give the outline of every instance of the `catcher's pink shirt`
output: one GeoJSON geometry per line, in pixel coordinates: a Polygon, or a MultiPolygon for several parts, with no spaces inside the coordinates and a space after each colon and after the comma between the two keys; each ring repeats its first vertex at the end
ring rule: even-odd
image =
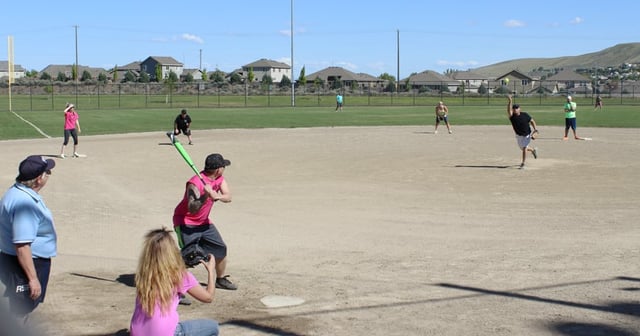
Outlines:
{"type": "MultiPolygon", "coordinates": [[[[208,198],[198,212],[191,214],[188,210],[188,196],[186,188],[183,198],[174,210],[173,222],[174,226],[185,225],[209,225],[211,223],[208,217],[212,208],[214,203],[212,199],[208,198]]],[[[204,192],[204,186],[199,177],[201,176],[207,184],[211,185],[212,189],[217,192],[220,190],[221,185],[224,180],[224,176],[220,176],[216,179],[212,179],[200,172],[200,176],[195,175],[186,183],[195,185],[199,191],[201,196],[204,192]]]]}
{"type": "Polygon", "coordinates": [[[186,272],[181,284],[176,288],[176,292],[169,306],[169,310],[163,313],[158,303],[155,303],[153,315],[149,316],[144,312],[138,298],[136,298],[135,308],[130,325],[130,330],[131,336],[145,336],[149,335],[158,336],[173,336],[179,320],[177,309],[179,302],[179,294],[186,294],[192,288],[198,285],[198,281],[192,273],[186,272]]]}

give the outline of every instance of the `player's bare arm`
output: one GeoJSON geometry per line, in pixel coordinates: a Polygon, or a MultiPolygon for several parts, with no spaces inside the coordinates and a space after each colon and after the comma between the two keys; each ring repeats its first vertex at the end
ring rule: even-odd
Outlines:
{"type": "Polygon", "coordinates": [[[232,198],[230,190],[226,181],[226,180],[221,183],[219,194],[218,193],[211,197],[216,201],[222,201],[220,202],[228,203],[232,201],[232,198]]]}
{"type": "Polygon", "coordinates": [[[507,113],[509,117],[511,117],[513,113],[512,110],[512,96],[510,95],[508,96],[507,109],[507,113]]]}
{"type": "MultiPolygon", "coordinates": [[[[188,201],[188,209],[190,213],[195,213],[200,210],[200,209],[204,204],[208,197],[205,189],[205,193],[201,196],[197,187],[193,184],[189,183],[187,187],[188,201]]],[[[205,188],[206,190],[206,185],[205,188]]]]}

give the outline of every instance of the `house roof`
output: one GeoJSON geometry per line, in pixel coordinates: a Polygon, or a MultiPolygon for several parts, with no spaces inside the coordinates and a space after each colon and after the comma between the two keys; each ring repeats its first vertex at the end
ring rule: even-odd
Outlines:
{"type": "Polygon", "coordinates": [[[450,77],[456,80],[484,80],[488,79],[486,75],[482,75],[471,71],[455,71],[450,77]]]}
{"type": "MultiPolygon", "coordinates": [[[[49,65],[39,72],[42,73],[46,72],[53,77],[58,75],[59,72],[64,74],[71,73],[74,65],[49,65]]],[[[83,71],[87,71],[94,77],[98,76],[101,73],[107,73],[107,70],[100,68],[95,68],[86,66],[78,65],[78,77],[81,78],[83,71]]]]}
{"type": "Polygon", "coordinates": [[[175,65],[182,66],[183,64],[179,62],[172,57],[164,56],[150,56],[141,63],[145,63],[147,60],[152,59],[156,61],[158,63],[164,65],[175,65]]]}
{"type": "MultiPolygon", "coordinates": [[[[121,66],[117,66],[118,71],[125,71],[129,70],[136,71],[140,71],[140,66],[141,62],[137,61],[121,66]]],[[[113,70],[112,68],[111,71],[113,70]]]]}
{"type": "Polygon", "coordinates": [[[530,81],[533,79],[532,78],[525,74],[517,70],[513,70],[498,77],[497,76],[497,80],[500,80],[508,77],[512,78],[525,79],[530,81]]]}
{"type": "Polygon", "coordinates": [[[453,83],[451,82],[459,83],[458,81],[454,81],[453,79],[443,75],[431,70],[427,70],[420,73],[412,75],[406,78],[401,80],[400,82],[409,82],[413,84],[420,83],[429,83],[440,82],[453,83]]]}
{"type": "Polygon", "coordinates": [[[289,69],[291,68],[288,64],[271,60],[265,59],[264,58],[249,64],[243,66],[243,68],[259,68],[257,67],[264,68],[272,68],[289,69]]]}
{"type": "MultiPolygon", "coordinates": [[[[0,61],[0,72],[7,72],[9,71],[8,67],[9,69],[8,61],[0,61]]],[[[25,70],[21,65],[15,64],[14,65],[14,72],[24,72],[25,70]]]]}
{"type": "Polygon", "coordinates": [[[358,81],[359,78],[363,78],[361,73],[360,75],[340,67],[330,67],[323,69],[314,73],[307,75],[307,79],[312,81],[319,77],[321,79],[326,81],[329,77],[338,78],[342,81],[358,81]]]}

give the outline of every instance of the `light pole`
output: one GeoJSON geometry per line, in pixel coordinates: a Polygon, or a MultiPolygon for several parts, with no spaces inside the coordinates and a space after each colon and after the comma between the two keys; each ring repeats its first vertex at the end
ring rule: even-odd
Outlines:
{"type": "Polygon", "coordinates": [[[291,18],[290,25],[291,43],[290,41],[291,49],[291,102],[291,106],[295,108],[295,86],[294,63],[294,23],[293,19],[294,11],[294,0],[291,0],[290,17],[291,18]]]}

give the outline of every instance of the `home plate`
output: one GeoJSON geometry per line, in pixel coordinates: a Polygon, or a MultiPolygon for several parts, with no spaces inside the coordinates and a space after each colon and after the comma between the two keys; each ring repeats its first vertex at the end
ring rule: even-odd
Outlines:
{"type": "Polygon", "coordinates": [[[305,300],[300,298],[286,296],[268,295],[259,300],[267,307],[270,308],[278,308],[283,307],[294,306],[299,305],[305,302],[305,300]]]}

